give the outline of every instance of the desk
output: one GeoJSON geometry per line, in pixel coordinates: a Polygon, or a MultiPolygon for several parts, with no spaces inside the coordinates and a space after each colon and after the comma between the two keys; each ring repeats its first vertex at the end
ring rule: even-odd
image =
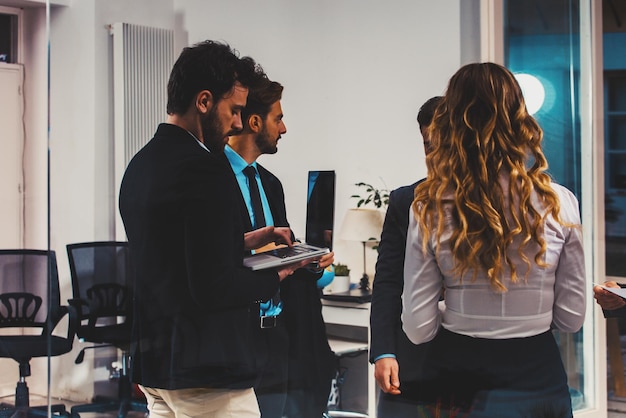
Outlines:
{"type": "MultiPolygon", "coordinates": [[[[353,327],[364,328],[367,330],[367,340],[359,343],[351,342],[346,342],[334,337],[329,338],[329,342],[333,351],[338,352],[335,348],[339,350],[348,349],[358,349],[358,345],[369,347],[369,323],[370,303],[360,303],[333,301],[322,299],[322,313],[325,323],[341,325],[353,327]]],[[[368,375],[367,394],[368,404],[367,408],[369,417],[374,418],[376,415],[376,383],[374,377],[374,367],[368,362],[368,366],[367,377],[368,375]]]]}
{"type": "Polygon", "coordinates": [[[329,301],[322,299],[322,312],[325,323],[351,326],[369,328],[369,316],[371,303],[358,304],[347,302],[341,302],[329,301]]]}

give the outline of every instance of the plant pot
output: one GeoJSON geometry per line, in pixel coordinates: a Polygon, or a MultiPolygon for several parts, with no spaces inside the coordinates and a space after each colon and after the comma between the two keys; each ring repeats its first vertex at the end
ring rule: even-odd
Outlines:
{"type": "Polygon", "coordinates": [[[331,284],[332,293],[341,293],[346,292],[349,290],[350,286],[350,276],[338,276],[336,274],[331,284]]]}

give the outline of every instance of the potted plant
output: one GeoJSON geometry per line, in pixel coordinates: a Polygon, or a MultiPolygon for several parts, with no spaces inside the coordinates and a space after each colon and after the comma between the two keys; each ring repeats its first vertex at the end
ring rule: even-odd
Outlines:
{"type": "Polygon", "coordinates": [[[360,187],[365,189],[362,195],[360,194],[354,194],[350,197],[358,199],[357,208],[366,207],[370,204],[378,209],[386,210],[389,202],[389,190],[383,188],[379,189],[370,184],[361,182],[355,184],[355,186],[360,187]]]}
{"type": "Polygon", "coordinates": [[[338,263],[334,265],[335,276],[349,276],[350,270],[348,266],[344,264],[338,263]]]}
{"type": "MultiPolygon", "coordinates": [[[[386,211],[389,203],[389,190],[385,188],[377,188],[369,183],[359,182],[354,185],[363,189],[364,189],[363,193],[354,194],[349,197],[357,199],[357,210],[364,210],[362,209],[371,210],[386,211]],[[372,205],[375,209],[368,208],[372,205]]],[[[378,244],[376,243],[371,248],[376,251],[378,250],[378,244]]],[[[370,237],[367,241],[377,241],[376,237],[370,237]]],[[[381,230],[382,228],[382,221],[381,223],[381,230]]],[[[380,233],[376,236],[379,237],[380,233]]]]}
{"type": "Polygon", "coordinates": [[[350,287],[350,278],[349,276],[350,270],[346,264],[336,263],[334,267],[335,276],[331,284],[332,286],[332,293],[338,293],[347,292],[350,287]]]}

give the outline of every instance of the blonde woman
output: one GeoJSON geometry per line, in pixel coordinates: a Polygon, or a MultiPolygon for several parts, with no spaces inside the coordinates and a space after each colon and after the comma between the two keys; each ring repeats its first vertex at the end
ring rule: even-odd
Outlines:
{"type": "Polygon", "coordinates": [[[429,373],[424,378],[422,396],[425,402],[461,410],[473,417],[509,417],[572,416],[567,379],[551,329],[576,333],[583,324],[586,300],[583,251],[578,200],[564,187],[552,182],[546,171],[548,165],[541,148],[542,130],[527,111],[520,87],[511,72],[496,63],[481,63],[465,65],[451,78],[444,98],[437,110],[429,129],[433,150],[427,157],[428,178],[416,187],[407,238],[402,318],[404,331],[413,343],[418,344],[433,340],[428,353],[429,373]],[[442,287],[445,291],[445,307],[438,307],[442,287]]]}

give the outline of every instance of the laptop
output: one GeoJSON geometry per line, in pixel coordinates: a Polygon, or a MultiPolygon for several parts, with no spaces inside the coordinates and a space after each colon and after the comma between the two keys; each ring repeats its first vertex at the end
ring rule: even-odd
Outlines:
{"type": "Polygon", "coordinates": [[[259,270],[278,267],[300,261],[305,259],[314,258],[330,252],[332,245],[334,218],[335,194],[335,171],[330,170],[326,171],[308,171],[305,243],[297,243],[292,247],[278,248],[244,257],[243,265],[253,270],[259,270]]]}

